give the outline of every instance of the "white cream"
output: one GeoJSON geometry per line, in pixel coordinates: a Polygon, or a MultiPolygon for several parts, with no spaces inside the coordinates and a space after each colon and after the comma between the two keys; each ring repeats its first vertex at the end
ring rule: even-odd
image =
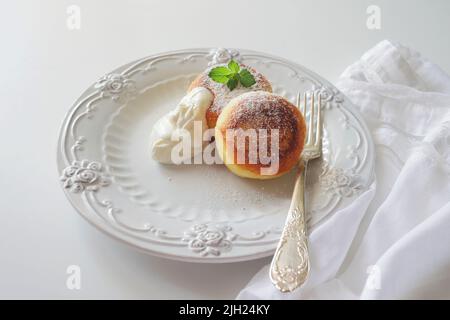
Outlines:
{"type": "Polygon", "coordinates": [[[171,111],[158,120],[153,127],[151,137],[151,150],[153,159],[160,162],[169,164],[173,162],[171,158],[173,148],[181,142],[177,139],[172,139],[172,137],[179,136],[181,131],[188,131],[191,137],[191,153],[185,157],[191,158],[202,151],[202,145],[199,146],[194,143],[194,122],[198,121],[202,121],[202,135],[207,128],[205,116],[207,108],[212,104],[214,97],[212,93],[207,89],[202,87],[197,87],[184,96],[175,109],[171,111]]]}

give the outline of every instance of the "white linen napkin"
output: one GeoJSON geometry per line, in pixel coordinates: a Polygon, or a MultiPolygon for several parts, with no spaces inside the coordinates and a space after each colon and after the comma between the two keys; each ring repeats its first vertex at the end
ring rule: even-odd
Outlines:
{"type": "Polygon", "coordinates": [[[350,206],[333,214],[323,223],[310,232],[310,246],[311,272],[307,283],[301,288],[292,293],[284,294],[275,289],[269,279],[269,265],[263,268],[238,295],[239,299],[450,299],[450,77],[438,67],[406,47],[387,41],[382,41],[344,71],[337,86],[357,107],[362,114],[372,134],[376,149],[376,182],[350,206]]]}

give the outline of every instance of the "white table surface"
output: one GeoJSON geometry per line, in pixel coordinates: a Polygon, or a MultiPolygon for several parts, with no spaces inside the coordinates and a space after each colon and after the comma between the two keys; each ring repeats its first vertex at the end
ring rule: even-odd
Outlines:
{"type": "Polygon", "coordinates": [[[447,37],[450,30],[450,2],[446,0],[401,0],[394,1],[356,0],[334,1],[330,0],[276,1],[238,0],[218,1],[206,0],[176,1],[170,0],[146,1],[76,0],[32,1],[5,1],[0,12],[1,51],[0,120],[0,298],[208,298],[232,298],[269,259],[240,263],[216,265],[201,265],[170,261],[144,255],[104,235],[85,222],[68,203],[61,189],[56,168],[56,143],[60,123],[69,107],[85,88],[102,75],[122,64],[157,52],[193,47],[241,47],[271,53],[299,62],[334,82],[344,68],[377,42],[386,38],[414,47],[449,72],[450,68],[450,42],[447,37]],[[81,268],[81,290],[69,290],[66,286],[66,267],[78,264],[81,268]],[[381,8],[381,30],[369,30],[366,26],[366,8],[373,4],[381,8]],[[67,7],[73,3],[81,8],[81,30],[70,30],[66,27],[67,7]]]}

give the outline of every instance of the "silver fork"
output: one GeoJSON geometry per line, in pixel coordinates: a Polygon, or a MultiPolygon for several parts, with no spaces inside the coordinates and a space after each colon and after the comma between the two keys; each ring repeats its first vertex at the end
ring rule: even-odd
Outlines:
{"type": "MultiPolygon", "coordinates": [[[[321,96],[319,92],[318,96],[317,113],[315,110],[315,97],[314,92],[311,92],[309,102],[309,111],[310,115],[302,158],[299,162],[299,166],[290,207],[282,234],[271,265],[270,272],[270,277],[273,284],[282,292],[290,292],[303,284],[308,277],[310,266],[307,239],[307,233],[304,190],[307,167],[309,161],[321,157],[322,151],[322,141],[321,96]]],[[[308,94],[304,92],[302,108],[300,92],[297,96],[297,105],[302,112],[306,120],[307,102],[308,94]]]]}

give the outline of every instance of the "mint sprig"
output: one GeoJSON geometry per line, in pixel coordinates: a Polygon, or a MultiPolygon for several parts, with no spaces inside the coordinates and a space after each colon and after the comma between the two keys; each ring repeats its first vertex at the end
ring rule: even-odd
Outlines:
{"type": "Polygon", "coordinates": [[[254,76],[246,69],[241,69],[239,65],[236,61],[232,60],[225,66],[221,66],[213,68],[209,73],[209,77],[214,81],[222,84],[226,84],[230,91],[235,89],[239,83],[246,88],[250,87],[256,83],[254,76]]]}

